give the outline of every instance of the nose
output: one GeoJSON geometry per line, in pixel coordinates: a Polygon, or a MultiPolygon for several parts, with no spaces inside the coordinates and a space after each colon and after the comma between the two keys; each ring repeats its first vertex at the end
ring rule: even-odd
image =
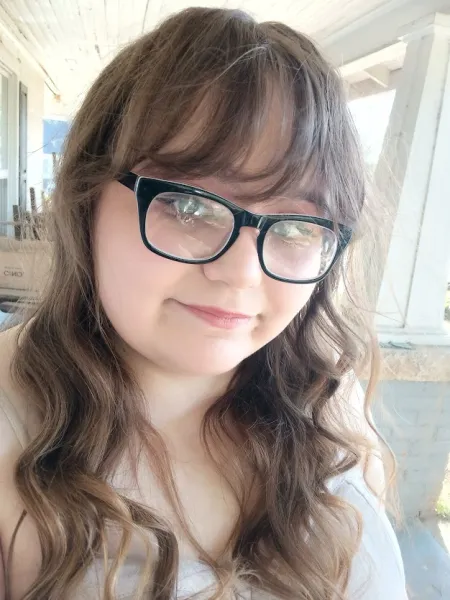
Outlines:
{"type": "Polygon", "coordinates": [[[239,289],[243,289],[257,287],[261,282],[263,275],[257,252],[256,240],[259,233],[256,229],[248,227],[242,227],[238,238],[231,247],[221,257],[214,261],[203,265],[203,270],[206,277],[212,281],[221,281],[234,288],[239,289]]]}

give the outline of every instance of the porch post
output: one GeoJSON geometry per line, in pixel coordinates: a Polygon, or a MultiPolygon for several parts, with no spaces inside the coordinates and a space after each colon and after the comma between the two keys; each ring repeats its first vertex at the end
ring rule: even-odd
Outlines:
{"type": "Polygon", "coordinates": [[[449,230],[450,224],[450,91],[449,59],[450,15],[435,14],[427,19],[414,23],[401,39],[407,43],[406,56],[393,107],[381,159],[376,171],[376,182],[381,191],[388,194],[395,217],[393,223],[386,223],[390,240],[378,302],[378,324],[380,332],[443,334],[443,312],[447,265],[450,254],[449,230]]]}

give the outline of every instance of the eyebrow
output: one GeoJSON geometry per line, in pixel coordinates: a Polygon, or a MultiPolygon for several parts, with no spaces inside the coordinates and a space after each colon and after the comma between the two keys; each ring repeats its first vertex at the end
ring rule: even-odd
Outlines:
{"type": "MultiPolygon", "coordinates": [[[[277,197],[281,198],[283,197],[292,200],[299,200],[313,204],[320,208],[325,208],[329,205],[326,199],[326,194],[318,189],[314,189],[313,187],[302,187],[300,186],[296,189],[287,190],[286,195],[277,197]]],[[[239,184],[239,180],[231,181],[230,183],[230,177],[217,175],[217,178],[223,183],[227,185],[239,184]]],[[[233,195],[236,199],[243,200],[252,199],[252,194],[241,194],[236,191],[233,191],[233,195]]],[[[277,198],[276,192],[273,198],[277,198]]]]}
{"type": "MultiPolygon", "coordinates": [[[[306,202],[323,209],[325,209],[328,205],[324,194],[318,191],[304,188],[300,188],[296,190],[281,196],[274,195],[260,200],[260,203],[278,200],[306,202]]],[[[244,201],[252,200],[252,196],[247,194],[239,194],[233,194],[236,199],[244,201]]]]}
{"type": "Polygon", "coordinates": [[[325,195],[321,192],[317,190],[308,189],[304,189],[300,188],[296,194],[295,197],[313,204],[321,208],[325,208],[327,204],[325,199],[325,195]]]}
{"type": "MultiPolygon", "coordinates": [[[[325,194],[321,191],[311,188],[304,188],[300,187],[295,190],[290,191],[284,196],[279,196],[279,198],[284,198],[287,200],[308,202],[322,209],[326,209],[328,205],[325,194]]],[[[209,193],[211,191],[200,184],[188,182],[190,178],[188,173],[182,173],[168,166],[160,167],[159,168],[163,178],[182,182],[193,187],[198,187],[209,193]]],[[[239,184],[238,180],[232,181],[231,177],[216,175],[216,178],[224,184],[233,188],[234,185],[239,184]]],[[[233,190],[232,195],[236,200],[247,201],[252,201],[252,194],[243,194],[233,190]]],[[[272,198],[268,197],[261,200],[261,202],[268,201],[272,198]]],[[[277,195],[273,195],[273,200],[277,199],[277,195]]],[[[143,170],[150,168],[150,164],[143,170]]],[[[194,180],[203,179],[194,177],[194,180]]]]}

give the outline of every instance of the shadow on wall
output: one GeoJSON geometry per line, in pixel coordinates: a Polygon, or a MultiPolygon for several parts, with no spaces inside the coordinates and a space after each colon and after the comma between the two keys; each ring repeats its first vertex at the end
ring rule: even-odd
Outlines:
{"type": "Polygon", "coordinates": [[[405,520],[416,517],[426,517],[434,514],[437,500],[440,494],[448,463],[450,450],[450,382],[399,381],[383,381],[380,385],[380,393],[381,401],[375,402],[373,409],[375,421],[394,452],[398,462],[398,489],[405,520]]]}
{"type": "Polygon", "coordinates": [[[409,596],[409,600],[441,600],[450,598],[450,556],[439,542],[440,536],[435,520],[427,521],[425,525],[417,519],[408,524],[404,529],[397,534],[403,557],[409,596]]]}

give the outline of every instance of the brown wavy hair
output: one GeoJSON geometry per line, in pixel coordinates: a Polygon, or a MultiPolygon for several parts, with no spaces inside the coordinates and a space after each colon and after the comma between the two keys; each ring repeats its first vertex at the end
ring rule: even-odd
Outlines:
{"type": "Polygon", "coordinates": [[[372,218],[365,188],[365,169],[340,77],[310,39],[277,22],[257,23],[244,12],[193,7],[168,18],[160,26],[123,49],[94,82],[72,124],[57,175],[52,205],[54,264],[41,304],[23,325],[12,367],[14,380],[39,409],[43,426],[19,459],[14,479],[29,516],[35,521],[43,553],[39,575],[23,600],[60,600],[71,595],[95,557],[104,557],[106,571],[103,600],[115,599],[115,585],[132,536],[138,535],[148,544],[134,598],[169,600],[175,592],[179,559],[177,541],[168,524],[152,508],[135,502],[113,487],[110,480],[126,452],[146,452],[186,530],[164,443],[145,415],[144,399],[131,372],[117,352],[117,336],[99,304],[91,248],[95,204],[104,185],[146,159],[171,172],[202,176],[225,174],[231,177],[272,181],[260,194],[266,198],[306,179],[327,191],[325,211],[333,220],[354,226],[355,236],[350,248],[284,332],[239,365],[226,393],[207,410],[202,427],[203,442],[234,489],[242,512],[221,558],[208,556],[194,539],[200,557],[214,569],[218,583],[210,597],[220,598],[228,591],[237,595],[241,582],[285,600],[332,600],[345,597],[351,561],[360,541],[360,520],[357,512],[331,492],[328,483],[363,460],[365,441],[344,424],[342,403],[336,401],[336,392],[348,373],[369,364],[372,390],[377,368],[376,345],[371,342],[371,316],[354,297],[355,288],[367,293],[364,262],[357,258],[370,253],[371,237],[363,237],[364,225],[372,218]],[[290,143],[266,169],[255,175],[243,172],[246,158],[257,145],[274,89],[281,99],[285,118],[280,123],[280,135],[290,143]],[[201,124],[188,147],[170,153],[165,146],[201,112],[201,124]],[[107,541],[111,526],[121,534],[117,552],[110,555],[107,541]],[[245,473],[250,469],[260,487],[249,486],[245,473]],[[158,553],[152,549],[149,533],[157,537],[158,553]],[[227,466],[218,457],[227,448],[227,466]]]}

